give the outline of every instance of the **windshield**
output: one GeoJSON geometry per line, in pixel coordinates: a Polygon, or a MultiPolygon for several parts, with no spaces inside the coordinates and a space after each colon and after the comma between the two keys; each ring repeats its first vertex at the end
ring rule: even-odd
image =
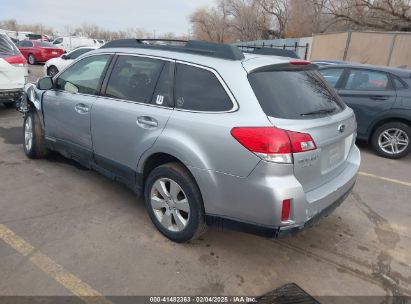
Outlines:
{"type": "Polygon", "coordinates": [[[294,71],[279,71],[259,72],[253,73],[248,76],[249,81],[260,104],[267,116],[288,119],[305,119],[314,116],[323,116],[337,113],[344,109],[344,105],[336,93],[326,82],[316,70],[306,70],[294,71]]]}

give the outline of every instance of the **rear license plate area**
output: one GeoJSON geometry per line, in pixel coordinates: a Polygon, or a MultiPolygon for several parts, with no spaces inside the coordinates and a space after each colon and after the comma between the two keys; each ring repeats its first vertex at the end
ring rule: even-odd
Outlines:
{"type": "Polygon", "coordinates": [[[332,144],[322,149],[321,162],[321,168],[322,174],[325,174],[331,171],[337,167],[344,161],[346,152],[346,148],[345,146],[346,142],[347,141],[343,140],[342,141],[332,144]]]}

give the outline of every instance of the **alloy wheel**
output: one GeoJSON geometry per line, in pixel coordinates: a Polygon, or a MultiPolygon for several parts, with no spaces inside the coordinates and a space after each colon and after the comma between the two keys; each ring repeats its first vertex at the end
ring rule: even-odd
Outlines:
{"type": "Polygon", "coordinates": [[[162,226],[168,230],[174,232],[179,232],[185,229],[190,219],[190,206],[186,195],[180,185],[176,182],[168,178],[161,178],[153,183],[150,194],[150,200],[151,206],[157,219],[162,226]]]}
{"type": "Polygon", "coordinates": [[[25,147],[27,151],[30,151],[32,147],[33,135],[32,118],[29,116],[28,116],[25,123],[24,133],[25,147]]]}
{"type": "Polygon", "coordinates": [[[381,150],[388,154],[394,155],[399,154],[405,151],[409,144],[409,138],[406,132],[400,129],[396,128],[391,128],[384,131],[379,135],[378,140],[378,144],[381,150]]]}

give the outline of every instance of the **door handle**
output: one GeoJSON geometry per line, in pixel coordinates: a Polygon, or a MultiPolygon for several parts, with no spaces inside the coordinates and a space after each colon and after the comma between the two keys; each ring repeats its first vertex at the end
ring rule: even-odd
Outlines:
{"type": "Polygon", "coordinates": [[[89,108],[85,105],[81,103],[75,106],[75,111],[80,114],[87,114],[89,112],[89,108]]]}
{"type": "Polygon", "coordinates": [[[137,118],[137,125],[138,125],[143,128],[154,128],[158,126],[158,122],[154,119],[150,117],[146,116],[142,116],[137,118]]]}
{"type": "Polygon", "coordinates": [[[383,101],[388,99],[390,97],[386,96],[371,96],[370,98],[373,100],[379,101],[383,101]]]}

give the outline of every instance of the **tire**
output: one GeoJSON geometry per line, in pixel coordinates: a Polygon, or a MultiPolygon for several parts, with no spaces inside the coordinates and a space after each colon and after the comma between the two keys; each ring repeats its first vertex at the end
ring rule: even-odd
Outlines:
{"type": "Polygon", "coordinates": [[[36,62],[36,60],[33,54],[29,54],[28,57],[28,62],[30,65],[34,65],[36,62]]]}
{"type": "Polygon", "coordinates": [[[48,151],[44,143],[42,133],[42,128],[40,120],[38,114],[32,111],[30,111],[24,116],[23,135],[24,141],[23,145],[26,156],[32,159],[44,158],[48,155],[48,151]]]}
{"type": "Polygon", "coordinates": [[[54,77],[57,73],[58,75],[59,69],[58,71],[57,67],[53,66],[50,66],[47,71],[48,72],[47,74],[52,77],[54,77]]]}
{"type": "Polygon", "coordinates": [[[404,157],[410,153],[411,149],[411,129],[408,125],[401,122],[389,122],[377,128],[373,134],[371,139],[371,143],[373,148],[377,154],[383,157],[391,159],[398,159],[404,157]]]}
{"type": "Polygon", "coordinates": [[[146,208],[152,221],[158,230],[165,236],[171,240],[179,243],[186,242],[197,238],[206,232],[205,213],[202,197],[199,189],[196,183],[186,168],[182,165],[178,163],[169,163],[160,166],[151,171],[147,178],[145,185],[145,202],[146,208]],[[166,195],[160,195],[159,186],[164,186],[166,195]],[[173,183],[174,194],[170,191],[172,187],[173,183]]]}
{"type": "Polygon", "coordinates": [[[8,103],[4,103],[4,106],[9,109],[16,108],[16,102],[6,102],[8,103]]]}

